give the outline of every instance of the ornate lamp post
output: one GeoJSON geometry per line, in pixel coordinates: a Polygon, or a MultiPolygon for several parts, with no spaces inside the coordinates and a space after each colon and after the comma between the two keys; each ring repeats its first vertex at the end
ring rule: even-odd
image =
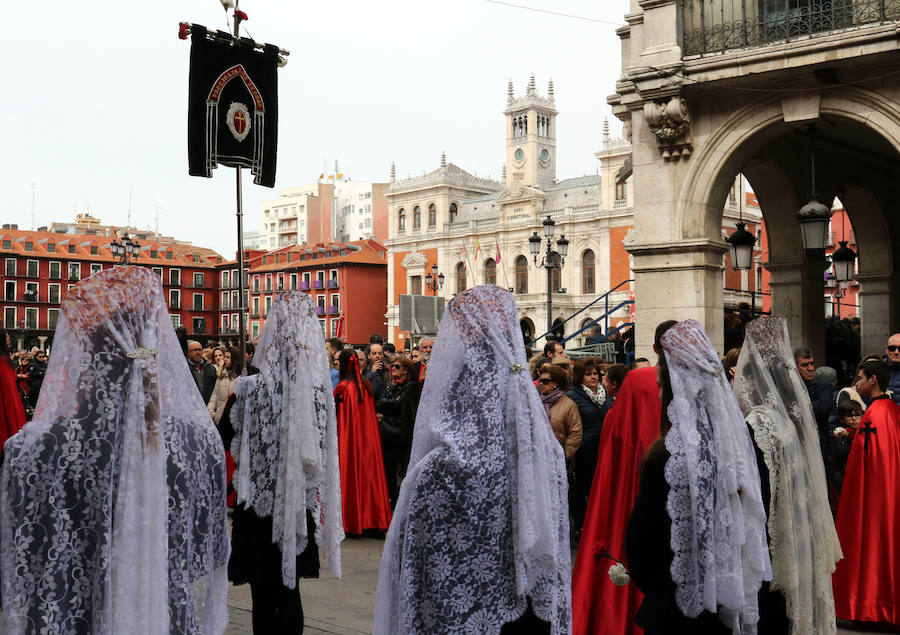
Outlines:
{"type": "Polygon", "coordinates": [[[557,251],[553,249],[552,240],[555,228],[555,221],[548,215],[542,223],[544,235],[546,239],[545,252],[538,264],[542,240],[535,231],[529,239],[530,250],[533,257],[533,261],[536,266],[545,268],[547,276],[547,332],[551,331],[553,326],[552,309],[553,279],[553,269],[561,269],[567,254],[569,242],[563,234],[556,242],[557,251]]]}
{"type": "Polygon", "coordinates": [[[113,241],[110,245],[110,249],[114,257],[119,258],[119,264],[126,265],[132,264],[131,261],[132,258],[136,260],[139,256],[141,247],[137,241],[130,238],[127,233],[121,237],[120,241],[113,241]]]}
{"type": "Polygon", "coordinates": [[[428,273],[425,278],[426,288],[432,290],[432,294],[436,296],[438,289],[442,289],[445,279],[444,273],[438,273],[438,266],[434,263],[431,268],[431,272],[428,273]]]}

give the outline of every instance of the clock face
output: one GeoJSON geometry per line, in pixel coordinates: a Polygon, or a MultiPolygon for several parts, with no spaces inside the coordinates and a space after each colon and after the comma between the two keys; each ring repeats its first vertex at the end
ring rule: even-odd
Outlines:
{"type": "Polygon", "coordinates": [[[514,154],[514,158],[518,161],[520,161],[524,159],[524,152],[521,148],[517,148],[514,154]]]}
{"type": "Polygon", "coordinates": [[[550,155],[549,151],[546,148],[541,150],[540,155],[541,160],[545,162],[549,160],[550,155]]]}

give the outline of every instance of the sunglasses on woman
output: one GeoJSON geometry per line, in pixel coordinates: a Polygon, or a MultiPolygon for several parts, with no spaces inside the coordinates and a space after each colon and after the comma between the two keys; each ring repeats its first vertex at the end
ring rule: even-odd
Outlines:
{"type": "Polygon", "coordinates": [[[551,379],[547,378],[541,378],[538,380],[539,384],[544,385],[549,384],[555,382],[551,379]]]}

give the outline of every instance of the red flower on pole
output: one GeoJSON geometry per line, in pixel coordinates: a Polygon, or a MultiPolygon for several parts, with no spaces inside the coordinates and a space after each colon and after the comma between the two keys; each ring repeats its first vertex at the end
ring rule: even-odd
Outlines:
{"type": "Polygon", "coordinates": [[[238,9],[234,11],[234,17],[240,20],[245,21],[249,19],[247,14],[243,11],[238,9]]]}
{"type": "Polygon", "coordinates": [[[179,23],[179,28],[178,35],[179,39],[185,40],[188,39],[190,32],[190,24],[186,22],[179,23]]]}

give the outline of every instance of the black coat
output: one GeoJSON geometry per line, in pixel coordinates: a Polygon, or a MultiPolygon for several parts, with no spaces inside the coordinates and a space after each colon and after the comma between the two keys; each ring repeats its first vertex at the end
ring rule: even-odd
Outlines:
{"type": "Polygon", "coordinates": [[[201,365],[199,371],[193,362],[188,361],[191,373],[200,392],[205,406],[208,403],[213,392],[217,378],[216,367],[208,363],[205,359],[201,359],[201,365]]]}
{"type": "Polygon", "coordinates": [[[409,459],[416,414],[421,393],[422,383],[413,381],[408,381],[400,385],[391,385],[386,388],[376,405],[376,412],[383,416],[379,423],[382,451],[386,461],[403,464],[403,474],[409,459]]]}
{"type": "Polygon", "coordinates": [[[583,431],[582,443],[594,441],[599,442],[603,423],[606,415],[611,407],[613,402],[613,398],[607,396],[605,401],[602,407],[598,407],[585,392],[581,386],[573,387],[567,392],[567,396],[574,401],[578,408],[582,423],[582,433],[583,431]]]}

